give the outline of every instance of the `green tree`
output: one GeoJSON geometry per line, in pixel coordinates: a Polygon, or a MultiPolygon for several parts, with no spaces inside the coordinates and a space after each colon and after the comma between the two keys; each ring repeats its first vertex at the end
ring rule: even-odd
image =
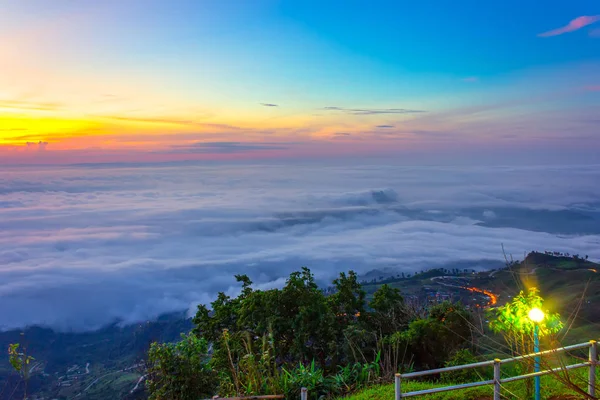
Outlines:
{"type": "MultiPolygon", "coordinates": [[[[508,345],[513,355],[519,355],[528,354],[533,352],[533,333],[535,324],[529,317],[529,313],[532,308],[538,308],[543,310],[543,300],[537,288],[531,288],[526,292],[522,291],[509,302],[503,306],[494,308],[489,310],[490,321],[488,326],[496,333],[501,333],[508,345]]],[[[553,335],[562,329],[563,325],[559,314],[545,310],[545,318],[538,324],[539,328],[539,336],[544,337],[553,335]]]]}
{"type": "Polygon", "coordinates": [[[472,315],[459,303],[444,302],[432,307],[427,318],[414,320],[410,323],[408,328],[402,335],[412,353],[414,364],[422,368],[439,368],[455,352],[472,344],[472,315]]]}
{"type": "Polygon", "coordinates": [[[374,331],[383,336],[405,329],[408,323],[408,316],[404,304],[404,300],[399,290],[388,285],[384,284],[374,293],[373,297],[368,306],[373,310],[368,315],[368,324],[374,331]]]}
{"type": "Polygon", "coordinates": [[[281,355],[290,355],[294,360],[306,362],[316,359],[323,368],[328,353],[334,350],[335,342],[334,322],[335,316],[328,303],[326,297],[318,287],[309,269],[304,267],[301,272],[295,272],[290,275],[278,299],[278,304],[274,311],[273,331],[275,336],[276,343],[282,342],[283,346],[281,355]]]}
{"type": "MultiPolygon", "coordinates": [[[[196,326],[193,332],[196,338],[204,337],[211,343],[213,350],[209,368],[217,372],[220,395],[254,395],[268,393],[288,393],[298,389],[299,376],[323,379],[343,368],[349,376],[369,374],[376,368],[378,376],[391,377],[408,357],[420,367],[437,367],[442,365],[448,356],[465,347],[471,338],[470,315],[460,304],[445,303],[432,307],[427,317],[410,322],[400,291],[385,284],[375,292],[367,311],[366,294],[353,271],[342,273],[333,282],[336,291],[328,297],[321,291],[308,267],[290,274],[282,289],[258,290],[252,288],[252,281],[245,275],[235,276],[241,287],[240,293],[236,298],[220,293],[210,307],[200,305],[194,320],[196,326]]],[[[343,387],[349,387],[346,377],[338,377],[343,387]]]]}
{"type": "Polygon", "coordinates": [[[335,288],[335,292],[328,297],[329,304],[339,320],[345,325],[364,314],[365,310],[365,300],[366,294],[358,280],[357,274],[353,271],[349,271],[348,274],[341,272],[338,278],[333,281],[335,288]]]}
{"type": "Polygon", "coordinates": [[[24,399],[27,399],[27,391],[31,368],[31,364],[35,359],[27,354],[26,348],[20,351],[18,342],[17,344],[9,344],[8,350],[9,360],[10,364],[18,374],[22,377],[24,384],[24,399]]]}
{"type": "MultiPolygon", "coordinates": [[[[196,326],[193,332],[197,336],[206,337],[214,347],[210,365],[222,375],[220,392],[231,394],[253,394],[257,386],[256,373],[251,368],[266,370],[267,361],[276,365],[306,363],[315,359],[322,368],[336,351],[335,315],[327,298],[318,287],[310,270],[305,268],[291,274],[282,289],[260,290],[253,290],[251,280],[245,275],[235,276],[242,285],[241,294],[233,299],[221,292],[209,308],[203,305],[199,306],[194,321],[196,326]],[[269,358],[264,353],[265,347],[269,350],[269,358]],[[243,364],[246,372],[239,372],[243,364]],[[263,342],[268,339],[269,347],[263,342]]],[[[349,286],[344,281],[342,286],[357,289],[352,274],[349,286]]],[[[346,302],[346,297],[339,304],[346,302]]]]}
{"type": "MultiPolygon", "coordinates": [[[[479,381],[486,372],[482,369],[477,369],[471,368],[469,369],[465,369],[444,373],[441,376],[443,381],[455,383],[465,383],[479,381]]],[[[444,367],[458,366],[475,363],[478,361],[474,354],[468,349],[460,349],[453,354],[444,364],[444,367]]]]}
{"type": "Polygon", "coordinates": [[[182,335],[182,340],[177,343],[152,343],[148,355],[148,376],[146,382],[150,400],[195,400],[212,396],[215,392],[217,384],[215,373],[208,364],[208,346],[207,341],[192,334],[182,335]]]}
{"type": "MultiPolygon", "coordinates": [[[[521,291],[511,302],[507,303],[503,306],[488,310],[490,318],[489,327],[496,333],[500,333],[504,338],[509,348],[513,355],[526,355],[534,352],[534,340],[533,336],[536,322],[535,324],[529,317],[529,313],[534,307],[543,310],[543,300],[537,288],[530,288],[527,292],[521,291]]],[[[562,329],[563,325],[559,314],[545,310],[545,318],[540,322],[538,322],[538,333],[539,337],[551,337],[562,329]]],[[[533,361],[529,359],[523,361],[520,367],[529,372],[533,371],[533,361]]],[[[531,395],[533,382],[529,379],[526,384],[528,398],[531,395]]]]}

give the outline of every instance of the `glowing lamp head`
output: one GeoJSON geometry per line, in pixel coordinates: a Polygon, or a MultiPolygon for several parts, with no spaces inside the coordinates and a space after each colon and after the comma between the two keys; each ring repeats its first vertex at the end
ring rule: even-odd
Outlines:
{"type": "Polygon", "coordinates": [[[536,307],[537,308],[532,308],[529,312],[528,316],[533,322],[540,323],[538,322],[544,321],[543,320],[545,316],[544,312],[540,309],[536,307]]]}

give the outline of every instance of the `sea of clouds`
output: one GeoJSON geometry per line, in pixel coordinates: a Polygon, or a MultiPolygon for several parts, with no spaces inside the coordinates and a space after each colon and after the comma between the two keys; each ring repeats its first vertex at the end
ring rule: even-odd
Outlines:
{"type": "Polygon", "coordinates": [[[327,282],[341,271],[353,269],[363,274],[374,269],[400,273],[438,266],[471,265],[481,268],[496,267],[503,258],[502,244],[507,252],[522,260],[524,252],[535,250],[557,250],[600,258],[600,170],[597,166],[573,167],[411,167],[379,164],[313,165],[270,164],[260,165],[225,164],[193,165],[29,167],[3,167],[0,176],[0,330],[38,324],[64,330],[88,330],[119,320],[128,323],[154,318],[163,313],[191,309],[199,303],[209,303],[219,290],[234,294],[238,289],[232,274],[245,272],[261,287],[281,286],[290,272],[308,265],[321,283],[327,282]]]}

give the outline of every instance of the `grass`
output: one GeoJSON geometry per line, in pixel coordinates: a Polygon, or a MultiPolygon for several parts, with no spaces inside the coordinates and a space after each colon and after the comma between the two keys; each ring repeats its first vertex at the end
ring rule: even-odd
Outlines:
{"type": "MultiPolygon", "coordinates": [[[[438,400],[488,400],[493,398],[493,386],[486,386],[420,396],[417,399],[438,400]]],[[[546,400],[573,399],[583,398],[575,393],[576,392],[566,387],[553,375],[541,376],[541,398],[546,400]]],[[[394,385],[391,384],[375,386],[346,397],[343,399],[350,400],[390,400],[394,398],[394,385]]],[[[518,381],[502,385],[502,399],[527,399],[525,381],[518,381]]],[[[446,384],[427,382],[407,381],[402,384],[403,393],[454,385],[453,383],[444,383],[446,384]]],[[[582,389],[587,389],[587,378],[588,368],[583,368],[574,371],[570,371],[569,374],[573,382],[577,382],[582,389]]],[[[598,368],[597,376],[600,372],[598,368]]]]}

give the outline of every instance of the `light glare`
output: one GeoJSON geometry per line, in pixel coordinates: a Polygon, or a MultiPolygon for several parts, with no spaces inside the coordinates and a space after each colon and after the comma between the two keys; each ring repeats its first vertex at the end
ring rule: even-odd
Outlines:
{"type": "Polygon", "coordinates": [[[537,308],[532,308],[529,312],[529,318],[534,322],[538,323],[542,321],[544,321],[543,320],[545,316],[544,312],[540,309],[536,307],[537,308]]]}

